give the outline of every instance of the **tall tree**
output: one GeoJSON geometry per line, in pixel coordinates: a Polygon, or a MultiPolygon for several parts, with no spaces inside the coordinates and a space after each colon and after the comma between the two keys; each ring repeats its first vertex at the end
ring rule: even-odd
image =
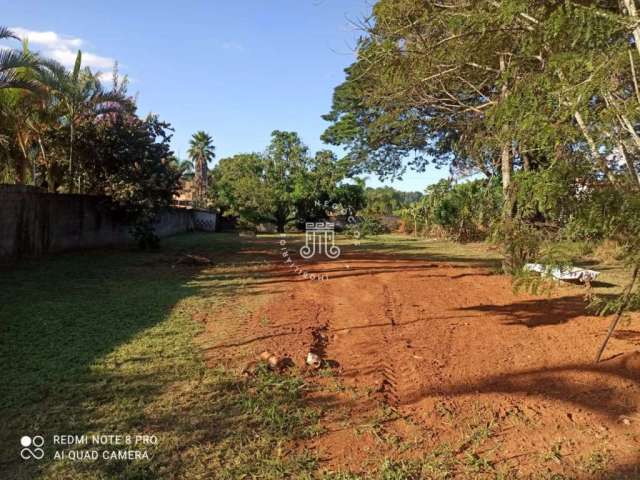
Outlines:
{"type": "Polygon", "coordinates": [[[297,196],[296,191],[296,180],[301,180],[303,173],[307,170],[309,162],[307,146],[302,141],[296,132],[289,132],[276,130],[271,133],[271,142],[265,155],[266,165],[265,173],[267,182],[271,187],[271,201],[273,218],[279,232],[284,232],[286,225],[296,219],[295,201],[297,196]]]}
{"type": "Polygon", "coordinates": [[[558,145],[571,145],[572,149],[590,156],[595,169],[613,181],[615,166],[606,157],[615,149],[640,147],[640,137],[633,133],[637,119],[638,83],[634,73],[637,61],[635,9],[622,7],[633,2],[527,2],[522,0],[441,2],[426,0],[379,0],[374,6],[371,21],[364,25],[366,34],[359,44],[357,61],[347,69],[347,80],[336,88],[332,111],[324,117],[332,123],[323,136],[325,141],[348,147],[351,160],[360,168],[384,176],[400,176],[407,164],[418,171],[433,161],[463,173],[483,172],[490,176],[501,176],[506,190],[514,169],[546,168],[558,156],[558,145]]]}
{"type": "Polygon", "coordinates": [[[309,156],[308,149],[295,132],[276,131],[272,132],[272,140],[264,154],[243,154],[221,160],[213,171],[213,185],[212,190],[216,205],[225,215],[238,216],[245,223],[254,225],[262,223],[273,223],[279,232],[284,232],[288,224],[319,219],[326,214],[323,205],[349,198],[353,191],[340,185],[346,174],[347,170],[342,162],[338,162],[330,151],[320,151],[313,157],[309,156]]]}
{"type": "Polygon", "coordinates": [[[205,207],[207,203],[208,183],[208,163],[215,158],[215,149],[212,137],[204,131],[199,131],[192,135],[190,142],[190,146],[188,154],[192,161],[195,168],[194,185],[195,189],[194,198],[194,205],[200,207],[205,207]]]}
{"type": "MultiPolygon", "coordinates": [[[[401,175],[407,163],[418,171],[431,162],[448,165],[454,171],[465,173],[479,171],[501,179],[504,203],[498,231],[506,248],[508,268],[517,269],[540,252],[540,239],[552,239],[555,232],[545,226],[551,218],[553,198],[582,203],[579,210],[589,213],[588,226],[613,235],[624,247],[628,261],[638,273],[639,188],[638,173],[640,153],[640,89],[637,74],[640,33],[636,0],[606,1],[596,0],[535,2],[523,0],[438,1],[434,0],[380,0],[375,3],[371,20],[365,24],[356,62],[348,68],[346,81],[335,89],[332,111],[324,117],[332,123],[323,136],[325,141],[346,146],[355,167],[384,176],[401,175]],[[606,205],[619,213],[611,216],[606,205]]],[[[628,292],[635,288],[637,277],[634,273],[628,292]]],[[[568,223],[566,214],[556,217],[568,223]]],[[[567,210],[561,203],[556,210],[567,210]]]]}
{"type": "Polygon", "coordinates": [[[65,119],[68,130],[68,172],[67,187],[69,191],[82,190],[82,177],[74,162],[74,146],[76,135],[76,129],[79,122],[92,119],[118,110],[133,110],[132,102],[126,98],[118,90],[106,90],[103,86],[98,75],[89,68],[82,68],[82,53],[78,50],[73,70],[69,71],[62,65],[52,60],[43,61],[43,66],[38,76],[38,81],[45,86],[49,93],[54,99],[54,103],[60,110],[65,119]]]}

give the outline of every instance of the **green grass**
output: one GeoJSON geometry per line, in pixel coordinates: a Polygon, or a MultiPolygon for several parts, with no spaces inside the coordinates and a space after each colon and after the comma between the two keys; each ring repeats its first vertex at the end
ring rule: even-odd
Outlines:
{"type": "MultiPolygon", "coordinates": [[[[425,260],[458,263],[471,263],[492,268],[500,267],[501,256],[498,250],[487,243],[482,242],[462,244],[447,240],[425,239],[399,235],[381,235],[362,239],[357,247],[353,247],[353,252],[388,254],[398,258],[420,258],[425,260]]],[[[353,244],[353,241],[340,240],[345,244],[353,244]]]]}
{"type": "MultiPolygon", "coordinates": [[[[63,255],[5,269],[0,277],[0,417],[4,426],[0,432],[0,477],[11,479],[68,479],[285,478],[314,469],[313,457],[287,451],[292,440],[313,434],[319,413],[304,403],[305,383],[294,376],[278,376],[262,368],[248,380],[220,368],[207,368],[195,340],[204,327],[191,316],[198,311],[214,312],[241,290],[248,299],[262,260],[259,255],[243,256],[238,253],[241,246],[234,237],[223,235],[185,235],[166,241],[160,252],[110,251],[63,255]],[[147,447],[151,460],[77,462],[51,460],[53,434],[152,434],[158,437],[158,445],[147,447]],[[44,435],[46,459],[23,461],[19,456],[21,435],[44,435]],[[215,266],[210,268],[174,266],[180,252],[191,252],[213,256],[215,266]]],[[[234,326],[220,324],[221,331],[234,326]]]]}
{"type": "MultiPolygon", "coordinates": [[[[486,268],[497,273],[502,272],[501,264],[503,257],[498,247],[487,242],[459,243],[447,240],[427,239],[396,235],[382,235],[363,239],[358,246],[353,246],[353,241],[342,238],[338,243],[347,247],[347,251],[357,254],[375,253],[392,255],[396,258],[420,258],[425,260],[467,264],[486,268]]],[[[630,268],[614,256],[610,246],[599,247],[585,242],[574,242],[564,241],[553,244],[552,249],[555,254],[569,260],[575,265],[599,271],[601,274],[593,286],[593,293],[607,297],[619,294],[630,280],[631,273],[630,268]]],[[[559,283],[560,287],[567,284],[559,283]]]]}

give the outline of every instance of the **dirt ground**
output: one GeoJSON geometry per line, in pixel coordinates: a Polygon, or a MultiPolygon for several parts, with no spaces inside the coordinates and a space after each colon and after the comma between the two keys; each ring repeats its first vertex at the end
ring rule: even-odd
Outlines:
{"type": "MultiPolygon", "coordinates": [[[[267,294],[263,303],[237,331],[229,332],[226,341],[205,351],[210,362],[229,361],[238,364],[268,350],[304,369],[305,357],[310,350],[324,359],[324,367],[318,371],[305,370],[304,376],[313,387],[308,400],[322,408],[322,433],[298,448],[313,449],[321,459],[321,469],[369,472],[385,459],[413,459],[439,452],[439,462],[457,461],[472,479],[489,472],[520,478],[559,473],[570,478],[634,478],[640,463],[640,352],[640,319],[635,317],[615,334],[602,361],[597,367],[592,361],[610,320],[585,314],[582,288],[573,286],[562,287],[549,297],[515,294],[509,277],[498,274],[480,259],[449,259],[425,255],[405,256],[352,248],[337,260],[308,264],[299,263],[307,270],[328,275],[326,280],[304,280],[275,255],[252,294],[267,294]]],[[[206,329],[215,332],[217,322],[210,321],[206,329]]],[[[265,244],[256,242],[256,252],[265,244]]]]}

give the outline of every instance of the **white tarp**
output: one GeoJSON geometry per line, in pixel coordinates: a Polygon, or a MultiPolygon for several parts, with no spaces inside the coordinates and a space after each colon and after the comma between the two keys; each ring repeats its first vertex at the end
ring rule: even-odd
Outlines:
{"type": "Polygon", "coordinates": [[[583,283],[594,281],[598,276],[600,272],[576,267],[558,268],[560,267],[550,268],[541,264],[533,263],[525,264],[525,270],[539,273],[544,275],[551,276],[559,280],[577,280],[583,283]]]}

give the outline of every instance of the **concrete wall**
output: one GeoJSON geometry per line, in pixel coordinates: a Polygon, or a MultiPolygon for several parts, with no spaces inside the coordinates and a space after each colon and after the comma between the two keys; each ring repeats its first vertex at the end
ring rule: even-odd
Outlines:
{"type": "MultiPolygon", "coordinates": [[[[133,242],[129,229],[107,206],[105,197],[82,195],[45,193],[33,188],[21,186],[0,185],[0,258],[14,258],[26,256],[33,256],[70,250],[111,246],[128,244],[133,242]]],[[[159,216],[156,226],[156,234],[161,237],[196,229],[193,210],[172,208],[162,212],[159,216]]],[[[215,214],[203,212],[209,214],[208,221],[213,215],[213,226],[215,230],[215,214]]]]}
{"type": "Polygon", "coordinates": [[[194,209],[193,212],[194,225],[196,230],[210,232],[215,232],[217,224],[217,217],[216,213],[211,212],[202,210],[198,210],[194,209]]]}

